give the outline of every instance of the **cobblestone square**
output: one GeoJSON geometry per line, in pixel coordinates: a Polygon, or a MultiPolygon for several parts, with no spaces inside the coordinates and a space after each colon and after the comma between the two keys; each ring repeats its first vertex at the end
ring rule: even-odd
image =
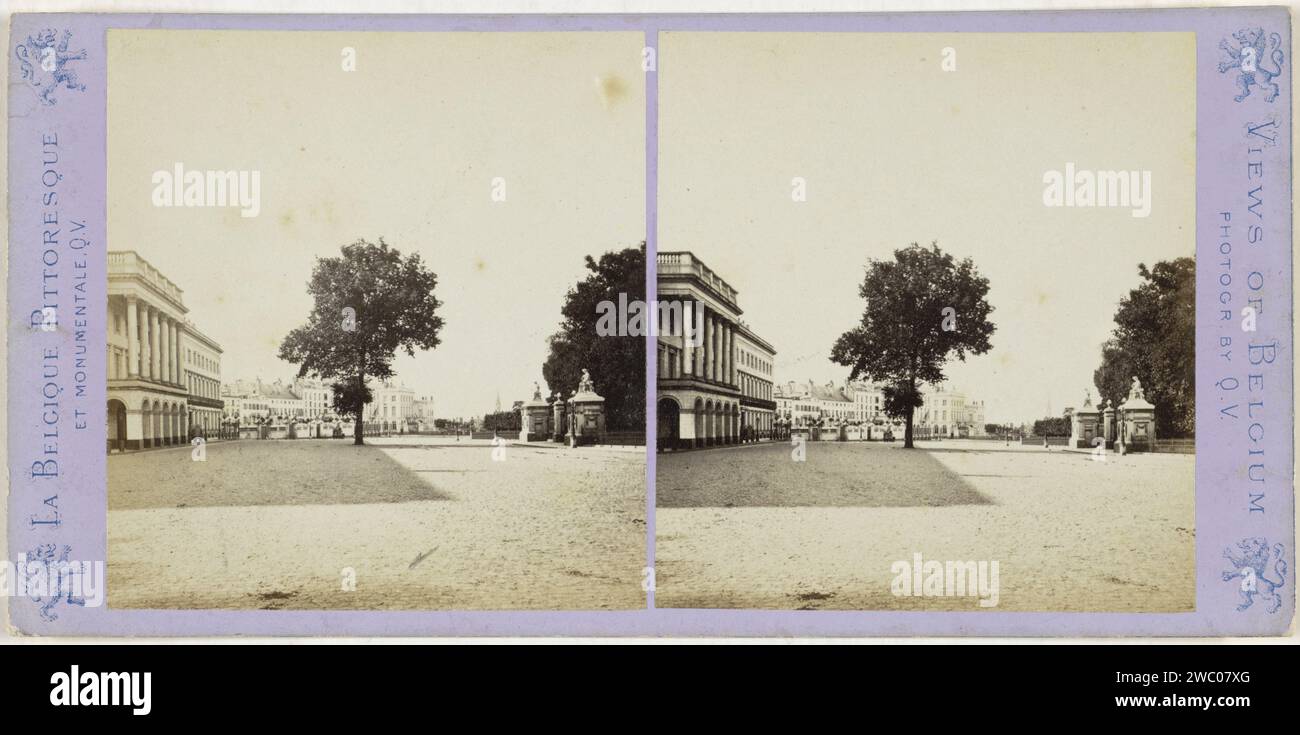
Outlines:
{"type": "Polygon", "coordinates": [[[904,450],[896,443],[810,442],[805,463],[793,462],[789,444],[767,444],[665,455],[657,463],[656,605],[660,607],[879,610],[981,610],[972,597],[910,597],[891,594],[891,565],[920,553],[928,560],[999,561],[1001,598],[993,610],[1167,612],[1194,610],[1194,456],[1169,454],[1108,455],[1103,463],[1084,453],[987,441],[920,442],[915,450],[904,450]]]}
{"type": "Polygon", "coordinates": [[[359,448],[344,440],[244,441],[210,444],[205,462],[192,462],[189,447],[109,457],[108,606],[117,608],[570,610],[639,608],[646,604],[641,584],[646,552],[645,451],[507,445],[504,461],[494,461],[492,442],[423,438],[376,438],[359,448]],[[350,570],[355,573],[355,592],[342,589],[350,570]]]}

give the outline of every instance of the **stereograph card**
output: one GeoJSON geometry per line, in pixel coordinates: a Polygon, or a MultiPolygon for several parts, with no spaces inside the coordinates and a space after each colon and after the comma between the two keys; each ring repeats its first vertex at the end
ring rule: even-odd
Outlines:
{"type": "Polygon", "coordinates": [[[802,636],[1268,636],[1287,632],[1295,613],[1290,14],[1283,8],[1048,13],[410,16],[64,14],[13,17],[9,60],[8,543],[2,569],[11,631],[27,636],[363,635],[802,636]]]}

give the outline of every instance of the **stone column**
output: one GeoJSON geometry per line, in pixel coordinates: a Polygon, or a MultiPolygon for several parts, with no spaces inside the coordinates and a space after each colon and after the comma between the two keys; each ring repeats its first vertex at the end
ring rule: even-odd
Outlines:
{"type": "Polygon", "coordinates": [[[711,356],[711,310],[704,306],[703,315],[704,333],[700,353],[701,353],[700,366],[700,376],[707,379],[709,375],[708,367],[711,356]]]}
{"type": "Polygon", "coordinates": [[[140,350],[140,359],[139,374],[142,379],[148,379],[149,373],[149,352],[148,309],[148,305],[142,302],[139,305],[139,317],[138,321],[140,350]]]}
{"type": "MultiPolygon", "coordinates": [[[[142,346],[141,357],[141,378],[148,381],[152,377],[151,366],[151,357],[152,347],[150,337],[150,311],[147,304],[142,304],[140,334],[142,346]]],[[[152,438],[152,417],[147,415],[149,438],[152,438]]]]}
{"type": "Polygon", "coordinates": [[[730,352],[731,336],[731,323],[723,320],[723,326],[720,336],[721,354],[722,356],[719,380],[725,383],[731,385],[731,356],[730,352]]]}
{"type": "Polygon", "coordinates": [[[172,322],[172,383],[179,385],[185,385],[185,377],[181,372],[181,343],[181,328],[178,323],[172,322]]]}
{"type": "Polygon", "coordinates": [[[161,337],[162,316],[157,309],[151,309],[150,319],[151,337],[151,362],[152,376],[155,381],[162,381],[162,349],[163,341],[161,337]]]}
{"type": "Polygon", "coordinates": [[[720,319],[719,326],[719,351],[718,378],[719,382],[728,383],[728,373],[727,332],[729,328],[729,324],[724,319],[720,319]]]}
{"type": "Polygon", "coordinates": [[[686,367],[686,351],[690,350],[690,338],[685,336],[685,333],[682,333],[681,344],[681,351],[677,355],[677,376],[681,377],[690,372],[686,367]]]}
{"type": "Polygon", "coordinates": [[[707,351],[707,313],[705,307],[700,306],[701,322],[700,320],[701,331],[699,334],[699,344],[697,348],[693,349],[694,365],[694,376],[701,378],[705,377],[705,359],[707,351]]]}
{"type": "Polygon", "coordinates": [[[185,363],[181,337],[182,327],[180,323],[174,323],[173,335],[175,375],[177,375],[177,382],[182,385],[188,385],[187,374],[185,370],[185,363]]]}
{"type": "Polygon", "coordinates": [[[681,375],[685,376],[695,372],[695,363],[694,347],[690,345],[693,335],[689,333],[687,329],[693,329],[695,323],[692,308],[689,301],[681,301],[681,375]]]}
{"type": "Polygon", "coordinates": [[[720,380],[721,344],[721,323],[715,313],[711,319],[710,364],[709,376],[711,380],[716,381],[720,380]]]}
{"type": "Polygon", "coordinates": [[[716,324],[717,346],[716,375],[715,379],[719,382],[726,383],[726,333],[727,325],[726,320],[720,317],[716,324]]]}
{"type": "Polygon", "coordinates": [[[702,322],[703,326],[702,338],[699,353],[700,357],[699,362],[699,369],[698,373],[701,378],[708,378],[708,373],[707,369],[709,353],[709,342],[710,326],[709,321],[710,313],[707,307],[702,307],[702,312],[703,318],[702,322]]]}
{"type": "MultiPolygon", "coordinates": [[[[165,362],[165,348],[166,342],[163,333],[165,318],[159,310],[155,309],[152,313],[153,319],[151,323],[153,333],[151,338],[154,346],[153,367],[154,381],[165,382],[164,372],[165,362]]],[[[167,428],[164,426],[164,436],[167,428]]]]}
{"type": "Polygon", "coordinates": [[[169,317],[165,317],[160,325],[161,329],[160,339],[163,341],[164,345],[162,352],[165,364],[163,370],[165,382],[175,384],[176,380],[176,375],[174,369],[174,345],[172,340],[173,320],[169,317]]]}
{"type": "Polygon", "coordinates": [[[150,380],[157,380],[158,373],[157,358],[158,343],[157,336],[157,313],[155,309],[147,306],[146,310],[145,331],[148,348],[148,367],[145,377],[150,380]]]}
{"type": "Polygon", "coordinates": [[[694,330],[694,316],[692,302],[683,300],[682,305],[682,331],[681,374],[685,376],[694,373],[694,351],[692,340],[694,336],[689,330],[694,330]]]}
{"type": "Polygon", "coordinates": [[[728,320],[727,327],[723,331],[723,365],[725,368],[723,372],[723,382],[728,385],[736,385],[736,376],[732,369],[733,364],[732,355],[732,326],[728,320]]]}
{"type": "Polygon", "coordinates": [[[713,332],[712,311],[706,312],[704,324],[705,326],[703,347],[704,357],[702,364],[702,377],[706,379],[711,379],[712,375],[711,370],[711,363],[714,356],[713,343],[713,332]]]}
{"type": "Polygon", "coordinates": [[[728,374],[727,333],[730,325],[723,319],[719,319],[719,326],[718,335],[719,349],[718,372],[718,381],[724,383],[728,383],[728,374]]]}
{"type": "Polygon", "coordinates": [[[705,338],[707,335],[707,313],[706,308],[702,304],[697,307],[698,310],[700,330],[698,334],[698,345],[694,347],[692,351],[693,363],[693,373],[696,378],[705,378],[704,369],[707,341],[705,338]]]}
{"type": "Polygon", "coordinates": [[[172,364],[173,360],[172,347],[170,336],[171,328],[171,319],[165,315],[160,318],[160,340],[162,345],[160,352],[161,361],[162,365],[161,369],[163,382],[168,383],[174,383],[174,377],[172,371],[172,364]]]}
{"type": "MultiPolygon", "coordinates": [[[[154,374],[153,365],[153,356],[156,349],[152,341],[151,319],[153,315],[153,309],[146,304],[142,322],[142,340],[145,348],[142,357],[142,376],[146,379],[153,379],[154,374]]],[[[149,429],[152,433],[152,423],[149,429]]],[[[149,437],[153,438],[151,433],[149,437]]]]}
{"type": "Polygon", "coordinates": [[[726,333],[727,341],[726,357],[727,369],[727,382],[732,385],[735,385],[737,381],[735,366],[735,348],[734,335],[735,337],[734,325],[729,325],[726,333]]]}
{"type": "Polygon", "coordinates": [[[163,382],[172,382],[172,339],[170,335],[172,328],[171,320],[159,311],[159,375],[163,382]]]}
{"type": "MultiPolygon", "coordinates": [[[[154,373],[154,380],[162,382],[166,381],[164,371],[166,364],[166,341],[164,336],[165,318],[161,311],[154,309],[154,319],[152,323],[154,333],[153,339],[155,344],[154,373]]],[[[166,429],[164,425],[164,435],[166,435],[166,429]]]]}
{"type": "Polygon", "coordinates": [[[716,323],[715,316],[711,308],[706,317],[706,338],[705,342],[706,358],[704,377],[710,380],[714,380],[714,366],[717,356],[715,340],[716,340],[716,323]]]}
{"type": "Polygon", "coordinates": [[[178,322],[175,329],[176,360],[177,372],[179,376],[178,382],[184,386],[188,386],[188,378],[185,367],[186,363],[185,359],[184,328],[183,324],[178,322]]]}
{"type": "Polygon", "coordinates": [[[177,363],[176,346],[175,339],[176,323],[174,319],[168,318],[167,327],[164,335],[168,341],[166,353],[168,357],[168,380],[173,384],[177,384],[181,383],[177,363]]]}
{"type": "Polygon", "coordinates": [[[140,371],[140,347],[137,302],[134,297],[127,297],[127,312],[126,316],[127,322],[128,350],[127,371],[130,378],[138,378],[140,371]]]}

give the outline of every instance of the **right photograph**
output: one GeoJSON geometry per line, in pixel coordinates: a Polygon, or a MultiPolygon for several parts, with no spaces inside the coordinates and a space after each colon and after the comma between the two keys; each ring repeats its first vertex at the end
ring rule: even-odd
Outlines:
{"type": "Polygon", "coordinates": [[[1193,33],[767,33],[667,32],[659,34],[655,606],[662,608],[1031,612],[1190,612],[1195,610],[1196,45],[1193,33]]]}

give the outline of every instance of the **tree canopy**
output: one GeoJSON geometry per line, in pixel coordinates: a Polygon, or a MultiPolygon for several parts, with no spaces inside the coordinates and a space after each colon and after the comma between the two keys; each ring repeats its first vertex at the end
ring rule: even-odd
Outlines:
{"type": "Polygon", "coordinates": [[[404,257],[380,238],[377,244],[362,239],[341,248],[341,256],[318,258],[306,291],[315,299],[306,324],[291,331],[281,343],[278,357],[299,366],[298,377],[308,376],[332,381],[334,409],[355,416],[354,443],[363,444],[362,409],[369,394],[365,384],[368,378],[386,379],[393,375],[391,364],[398,348],[413,356],[416,350],[435,349],[444,320],[436,314],[441,304],[433,293],[438,280],[416,253],[404,257]]]}
{"type": "Polygon", "coordinates": [[[1167,437],[1189,437],[1195,434],[1195,262],[1192,257],[1159,262],[1149,269],[1143,264],[1138,264],[1138,272],[1144,281],[1119,302],[1112,336],[1102,345],[1101,363],[1094,373],[1094,382],[1101,397],[1116,406],[1127,397],[1133,377],[1138,377],[1146,391],[1146,399],[1155,405],[1156,429],[1167,437]]]}
{"type": "Polygon", "coordinates": [[[625,294],[626,302],[645,301],[645,242],[636,247],[607,252],[597,260],[588,255],[584,261],[589,274],[567,292],[561,312],[562,318],[558,331],[549,338],[549,355],[542,367],[543,377],[551,390],[560,392],[565,399],[577,388],[583,368],[589,369],[596,392],[605,398],[606,423],[611,429],[644,430],[645,412],[645,338],[643,334],[620,336],[601,336],[596,329],[602,300],[618,304],[620,294],[625,294]]]}
{"type": "Polygon", "coordinates": [[[1068,436],[1072,434],[1072,423],[1071,419],[1063,417],[1048,417],[1043,419],[1037,420],[1033,423],[1032,435],[1037,437],[1046,436],[1068,436]]]}
{"type": "Polygon", "coordinates": [[[517,432],[521,429],[522,423],[522,418],[520,410],[514,410],[485,414],[483,418],[483,429],[488,430],[517,432]]]}
{"type": "Polygon", "coordinates": [[[850,380],[863,376],[883,384],[885,413],[905,420],[905,447],[913,447],[913,413],[922,403],[921,384],[940,384],[945,378],[943,367],[952,358],[964,361],[968,355],[984,354],[991,348],[990,339],[996,327],[987,319],[993,310],[986,298],[990,282],[979,274],[971,259],[957,260],[933,243],[928,248],[915,244],[894,251],[892,259],[869,260],[859,294],[867,302],[859,325],[839,336],[832,348],[831,361],[851,367],[850,380]]]}

